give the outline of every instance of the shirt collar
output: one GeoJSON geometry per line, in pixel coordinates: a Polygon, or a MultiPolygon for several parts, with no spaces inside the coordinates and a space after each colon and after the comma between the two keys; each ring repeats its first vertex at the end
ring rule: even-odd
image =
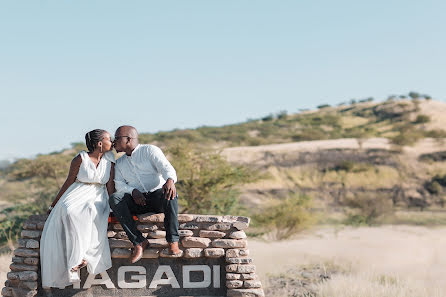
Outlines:
{"type": "Polygon", "coordinates": [[[141,147],[141,144],[138,144],[132,152],[130,156],[127,157],[132,157],[135,152],[141,147]]]}

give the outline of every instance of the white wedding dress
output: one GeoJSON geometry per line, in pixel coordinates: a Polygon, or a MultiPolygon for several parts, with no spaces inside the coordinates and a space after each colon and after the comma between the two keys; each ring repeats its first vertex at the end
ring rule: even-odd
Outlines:
{"type": "Polygon", "coordinates": [[[86,151],[80,153],[82,160],[76,182],[71,185],[61,197],[50,214],[45,224],[41,239],[40,255],[41,263],[42,287],[46,288],[50,287],[63,288],[79,281],[79,273],[69,271],[81,263],[83,259],[88,261],[87,269],[90,274],[97,274],[105,271],[112,266],[107,234],[108,218],[110,210],[108,200],[109,196],[105,185],[110,177],[111,162],[116,162],[112,152],[105,153],[96,168],[86,151]]]}

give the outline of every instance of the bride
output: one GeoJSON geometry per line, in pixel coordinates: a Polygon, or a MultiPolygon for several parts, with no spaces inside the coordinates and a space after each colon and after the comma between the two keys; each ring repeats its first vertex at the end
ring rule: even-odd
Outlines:
{"type": "Polygon", "coordinates": [[[106,130],[97,129],[89,132],[85,136],[88,152],[82,151],[72,160],[68,176],[48,211],[49,216],[45,224],[41,239],[40,255],[41,263],[42,287],[47,288],[54,287],[63,288],[79,281],[79,270],[86,265],[89,274],[97,274],[105,271],[112,266],[107,235],[107,230],[109,211],[108,199],[110,194],[114,192],[114,164],[115,160],[112,151],[112,142],[110,134],[106,130]]]}

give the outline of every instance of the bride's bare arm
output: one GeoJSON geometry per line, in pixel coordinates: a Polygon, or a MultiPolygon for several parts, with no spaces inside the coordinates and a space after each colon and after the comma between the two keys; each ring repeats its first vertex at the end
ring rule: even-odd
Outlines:
{"type": "Polygon", "coordinates": [[[114,177],[115,174],[114,163],[111,163],[110,179],[109,180],[106,185],[109,196],[110,195],[115,192],[115,188],[114,177]]]}
{"type": "Polygon", "coordinates": [[[57,203],[60,198],[69,187],[70,186],[75,182],[82,160],[80,155],[77,155],[72,161],[70,167],[68,175],[66,180],[62,186],[55,199],[51,205],[51,207],[54,207],[57,203]]]}

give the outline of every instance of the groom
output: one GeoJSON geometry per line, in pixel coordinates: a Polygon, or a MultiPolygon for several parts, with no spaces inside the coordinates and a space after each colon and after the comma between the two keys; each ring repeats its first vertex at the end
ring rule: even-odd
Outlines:
{"type": "Polygon", "coordinates": [[[134,247],[130,262],[135,263],[141,259],[148,242],[137,228],[132,214],[140,214],[150,212],[165,213],[164,224],[166,232],[166,238],[169,244],[169,254],[176,255],[182,252],[178,249],[178,200],[175,185],[177,179],[176,172],[159,147],[153,145],[139,144],[137,130],[131,126],[120,126],[115,133],[114,148],[119,152],[126,152],[123,156],[116,161],[115,170],[115,182],[116,192],[110,196],[109,202],[115,216],[119,221],[134,247]]]}

